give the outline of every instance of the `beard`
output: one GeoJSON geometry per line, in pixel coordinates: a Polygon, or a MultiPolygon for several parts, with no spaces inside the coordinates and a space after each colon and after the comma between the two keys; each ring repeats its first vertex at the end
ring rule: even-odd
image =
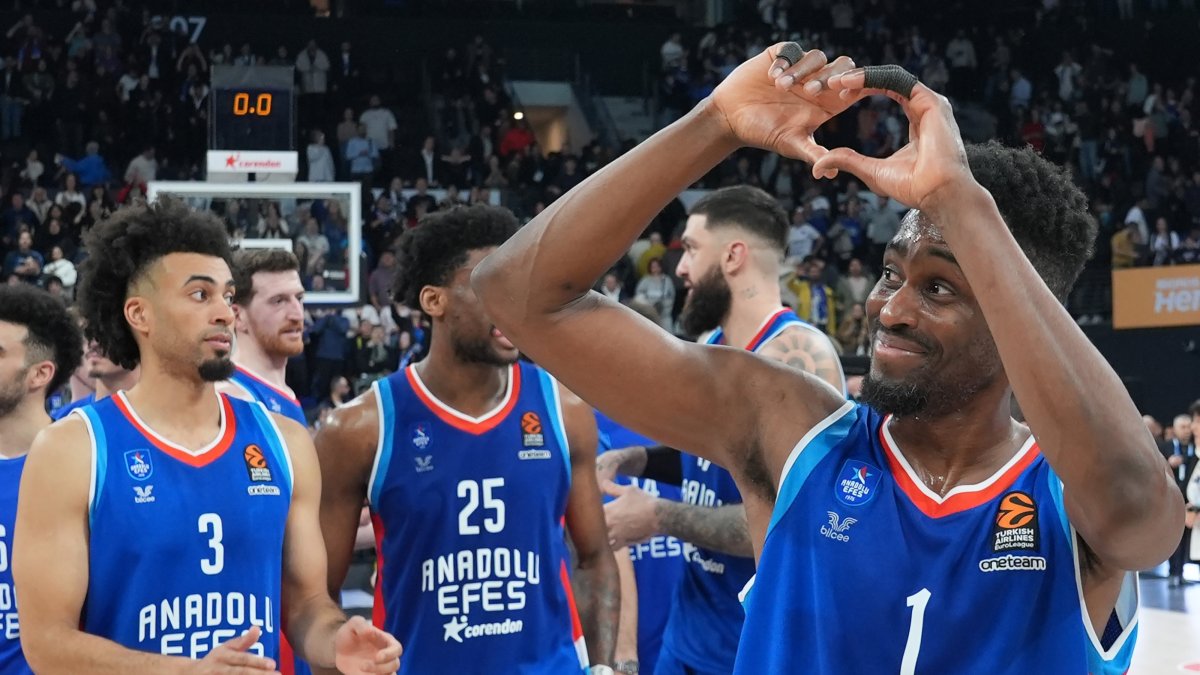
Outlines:
{"type": "Polygon", "coordinates": [[[229,355],[225,355],[219,357],[202,361],[198,367],[198,371],[202,380],[206,382],[219,382],[229,379],[233,374],[235,370],[235,366],[229,355]]]}
{"type": "Polygon", "coordinates": [[[718,267],[714,266],[693,284],[686,302],[680,316],[680,325],[686,334],[696,336],[719,327],[721,323],[728,314],[732,303],[732,291],[718,267]]]}
{"type": "MultiPolygon", "coordinates": [[[[931,367],[935,359],[942,353],[935,342],[924,335],[905,330],[901,331],[888,331],[899,337],[911,340],[928,350],[928,361],[898,378],[889,378],[878,374],[873,364],[862,380],[859,401],[885,415],[890,414],[898,417],[921,416],[934,418],[947,416],[959,410],[977,393],[990,386],[996,377],[998,359],[989,359],[983,343],[973,345],[964,360],[977,365],[962,373],[940,372],[931,367]]],[[[880,329],[880,322],[877,318],[871,322],[870,343],[874,345],[875,337],[880,329]]]]}
{"type": "Polygon", "coordinates": [[[490,336],[482,339],[466,338],[459,336],[452,336],[451,342],[455,356],[461,363],[478,364],[500,367],[507,367],[518,359],[504,356],[497,352],[491,342],[490,336]]]}
{"type": "Polygon", "coordinates": [[[303,326],[285,326],[274,333],[259,332],[256,328],[252,328],[252,335],[265,353],[272,356],[285,356],[290,358],[304,352],[303,339],[294,341],[288,340],[281,335],[282,331],[294,328],[299,328],[303,326]]]}
{"type": "Polygon", "coordinates": [[[0,418],[6,417],[14,411],[23,401],[26,395],[24,383],[28,368],[18,372],[11,382],[4,383],[0,383],[0,418]]]}

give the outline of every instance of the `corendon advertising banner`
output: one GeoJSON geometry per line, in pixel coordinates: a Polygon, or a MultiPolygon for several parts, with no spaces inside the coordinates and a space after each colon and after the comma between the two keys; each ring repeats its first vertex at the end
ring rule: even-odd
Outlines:
{"type": "Polygon", "coordinates": [[[1113,270],[1113,323],[1115,329],[1200,325],[1200,264],[1192,265],[1170,266],[1113,270]]]}

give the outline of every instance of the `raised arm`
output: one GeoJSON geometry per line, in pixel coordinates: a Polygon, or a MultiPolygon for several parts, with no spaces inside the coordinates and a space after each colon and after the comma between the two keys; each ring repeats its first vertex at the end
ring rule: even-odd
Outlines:
{"type": "MultiPolygon", "coordinates": [[[[912,142],[887,160],[867,159],[847,149],[834,150],[814,164],[813,175],[829,175],[840,169],[854,173],[873,190],[915,207],[937,224],[971,288],[987,291],[974,293],[995,342],[1006,375],[1040,449],[1064,483],[1064,499],[1071,523],[1104,565],[1122,570],[1146,569],[1164,561],[1178,544],[1183,515],[1179,493],[1120,378],[1075,323],[1021,250],[998,210],[993,197],[974,180],[949,101],[918,83],[910,100],[899,99],[910,119],[912,142]]],[[[860,71],[831,79],[830,87],[860,94],[864,80],[860,71]]]]}
{"type": "Polygon", "coordinates": [[[595,459],[597,448],[597,430],[593,411],[575,395],[560,388],[564,420],[571,458],[571,485],[566,514],[566,524],[577,554],[577,568],[572,583],[589,655],[593,664],[611,665],[614,661],[620,615],[621,591],[617,565],[608,543],[599,490],[596,481],[595,459]]]}
{"type": "MultiPolygon", "coordinates": [[[[812,140],[812,130],[847,105],[825,91],[812,98],[790,84],[820,71],[820,77],[849,68],[848,58],[827,66],[823,53],[810,51],[786,74],[774,80],[769,75],[778,45],[740,66],[711,96],[682,118],[569,191],[475,269],[472,283],[494,323],[520,347],[585,399],[621,423],[648,436],[728,466],[737,465],[746,448],[761,441],[746,431],[757,429],[758,409],[779,400],[778,389],[763,383],[775,375],[753,357],[733,350],[702,347],[679,341],[633,312],[588,289],[627,249],[648,223],[667,203],[741,145],[768,148],[810,161],[824,151],[812,140]]],[[[800,424],[814,424],[837,407],[824,390],[804,400],[793,413],[800,424]]],[[[799,377],[789,386],[805,388],[799,377]]]]}
{"type": "Polygon", "coordinates": [[[274,661],[243,652],[258,640],[258,629],[214,650],[203,662],[131,650],[109,640],[83,632],[80,623],[89,582],[89,534],[88,517],[91,474],[91,442],[83,420],[71,417],[41,432],[32,445],[22,477],[12,553],[13,574],[17,592],[22,648],[33,671],[50,675],[84,673],[99,675],[213,673],[218,664],[230,668],[219,672],[244,674],[272,672],[274,661]]]}
{"type": "Polygon", "coordinates": [[[311,439],[306,429],[294,421],[279,415],[274,415],[290,454],[293,466],[293,493],[285,534],[282,603],[287,612],[286,622],[288,638],[306,660],[316,668],[335,668],[344,674],[393,673],[399,669],[400,645],[395,639],[358,617],[349,621],[327,591],[326,558],[320,523],[321,484],[320,469],[311,439]]]}

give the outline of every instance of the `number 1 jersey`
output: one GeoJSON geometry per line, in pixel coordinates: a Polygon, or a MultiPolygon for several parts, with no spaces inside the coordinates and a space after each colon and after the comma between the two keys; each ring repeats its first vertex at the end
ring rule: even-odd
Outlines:
{"type": "Polygon", "coordinates": [[[519,363],[509,367],[507,391],[500,406],[480,418],[471,418],[442,404],[428,390],[413,366],[373,384],[381,424],[379,445],[368,491],[379,553],[374,622],[395,636],[405,646],[401,674],[443,673],[451,663],[458,672],[580,673],[588,662],[569,581],[564,516],[570,484],[570,462],[557,383],[537,366],[519,363]]]}

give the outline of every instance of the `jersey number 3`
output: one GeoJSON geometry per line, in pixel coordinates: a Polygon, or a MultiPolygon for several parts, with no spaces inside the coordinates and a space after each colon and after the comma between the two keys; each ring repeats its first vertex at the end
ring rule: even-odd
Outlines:
{"type": "Polygon", "coordinates": [[[218,575],[224,568],[224,548],[222,543],[223,533],[222,521],[219,515],[214,513],[206,513],[199,516],[198,523],[198,531],[203,534],[211,535],[208,544],[211,551],[211,557],[201,558],[200,565],[202,572],[207,575],[218,575]]]}
{"type": "Polygon", "coordinates": [[[490,533],[500,533],[505,527],[505,505],[502,499],[495,495],[494,491],[504,486],[504,477],[483,479],[483,481],[463,480],[458,483],[456,496],[467,500],[460,511],[458,521],[460,535],[480,535],[480,525],[471,523],[471,517],[480,506],[482,492],[482,505],[484,510],[493,512],[483,519],[483,527],[490,533]]]}

